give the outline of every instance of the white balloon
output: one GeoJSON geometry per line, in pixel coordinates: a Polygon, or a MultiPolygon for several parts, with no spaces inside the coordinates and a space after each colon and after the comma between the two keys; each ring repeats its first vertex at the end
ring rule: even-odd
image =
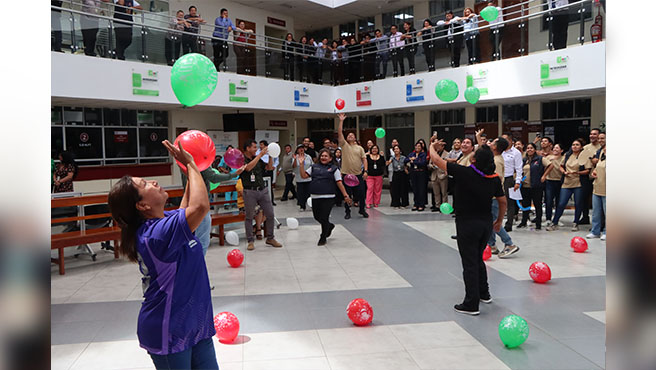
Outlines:
{"type": "Polygon", "coordinates": [[[225,234],[225,239],[228,244],[235,246],[239,244],[239,238],[238,234],[234,231],[230,231],[225,234]]]}
{"type": "Polygon", "coordinates": [[[297,219],[292,217],[290,217],[286,219],[287,227],[288,225],[289,229],[297,229],[299,225],[299,223],[297,219]]]}
{"type": "Polygon", "coordinates": [[[276,143],[272,143],[268,145],[268,152],[267,152],[271,157],[275,158],[279,156],[281,152],[281,150],[280,146],[276,143]]]}
{"type": "Polygon", "coordinates": [[[310,196],[308,199],[307,197],[307,201],[306,204],[308,208],[312,208],[312,199],[310,196]]]}

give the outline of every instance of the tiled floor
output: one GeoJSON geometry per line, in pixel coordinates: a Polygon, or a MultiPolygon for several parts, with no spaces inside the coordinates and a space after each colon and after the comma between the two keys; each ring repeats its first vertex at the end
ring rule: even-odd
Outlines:
{"type": "MultiPolygon", "coordinates": [[[[233,247],[221,246],[214,240],[206,259],[211,282],[214,312],[231,311],[239,317],[241,325],[240,340],[231,346],[214,341],[221,369],[594,369],[605,367],[605,241],[589,240],[590,250],[584,254],[573,253],[569,247],[569,238],[586,233],[515,230],[510,234],[521,251],[505,261],[494,257],[486,264],[494,303],[481,306],[481,316],[471,317],[455,313],[451,307],[463,297],[462,270],[455,242],[449,238],[455,229],[452,217],[438,213],[397,210],[384,206],[369,210],[371,217],[365,220],[355,213],[352,220],[343,220],[343,209],[334,208],[331,219],[338,225],[325,248],[316,246],[319,230],[310,212],[299,212],[292,202],[279,202],[274,211],[284,226],[274,232],[285,248],[273,249],[258,241],[255,251],[245,251],[243,225],[237,224],[227,228],[240,232],[240,247],[246,256],[243,266],[236,269],[228,267],[224,256],[233,247]],[[500,342],[497,331],[498,322],[507,314],[519,314],[529,322],[530,337],[520,348],[508,350],[500,342]],[[354,327],[346,317],[345,308],[349,301],[359,297],[367,299],[374,309],[374,321],[369,327],[354,327]],[[547,284],[534,284],[528,276],[528,266],[535,260],[547,261],[552,271],[552,280],[547,284]],[[285,217],[296,217],[300,223],[299,229],[291,230],[285,226],[285,217]]],[[[51,278],[51,352],[53,369],[152,369],[152,361],[136,340],[136,323],[141,297],[140,275],[135,264],[113,259],[113,254],[101,251],[95,263],[85,256],[67,258],[67,275],[59,276],[53,264],[51,278]]],[[[382,204],[389,204],[389,197],[385,193],[382,204]]]]}

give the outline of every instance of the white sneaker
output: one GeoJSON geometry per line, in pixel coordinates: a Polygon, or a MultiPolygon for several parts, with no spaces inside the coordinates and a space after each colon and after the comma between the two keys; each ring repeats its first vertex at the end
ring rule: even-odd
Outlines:
{"type": "Polygon", "coordinates": [[[590,233],[586,235],[586,238],[589,239],[600,238],[600,235],[596,235],[592,233],[590,233]]]}
{"type": "Polygon", "coordinates": [[[607,240],[606,239],[606,234],[602,234],[600,239],[603,241],[607,240]]]}
{"type": "Polygon", "coordinates": [[[579,231],[579,228],[577,224],[575,223],[574,223],[571,229],[572,233],[573,232],[579,231]]]}

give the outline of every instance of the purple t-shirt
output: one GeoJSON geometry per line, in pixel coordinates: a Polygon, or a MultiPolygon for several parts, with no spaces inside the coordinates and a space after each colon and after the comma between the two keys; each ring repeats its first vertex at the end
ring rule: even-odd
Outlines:
{"type": "Polygon", "coordinates": [[[208,275],[200,241],[191,232],[185,216],[185,208],[172,211],[167,211],[164,218],[147,220],[137,231],[137,249],[144,293],[144,298],[138,319],[137,333],[141,347],[145,348],[151,354],[164,355],[180,352],[192,347],[200,341],[212,337],[215,333],[212,316],[213,313],[208,275]]]}

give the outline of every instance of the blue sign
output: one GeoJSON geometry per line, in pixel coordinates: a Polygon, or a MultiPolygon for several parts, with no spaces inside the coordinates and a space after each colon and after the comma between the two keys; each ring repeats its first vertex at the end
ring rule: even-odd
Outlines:
{"type": "Polygon", "coordinates": [[[301,88],[296,88],[294,91],[294,106],[299,107],[308,107],[310,106],[309,97],[309,89],[306,87],[299,87],[301,88]]]}
{"type": "Polygon", "coordinates": [[[409,102],[424,101],[423,88],[423,79],[417,79],[413,81],[408,81],[406,84],[406,101],[409,102]]]}

